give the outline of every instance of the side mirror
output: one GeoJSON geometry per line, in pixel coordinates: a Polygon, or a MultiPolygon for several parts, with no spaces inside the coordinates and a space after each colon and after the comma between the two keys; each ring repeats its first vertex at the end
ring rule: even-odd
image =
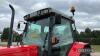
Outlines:
{"type": "Polygon", "coordinates": [[[24,29],[21,28],[25,28],[23,27],[26,22],[22,21],[19,21],[17,27],[18,32],[19,31],[23,31],[24,29]]]}
{"type": "Polygon", "coordinates": [[[74,31],[75,32],[76,31],[76,27],[74,22],[72,25],[73,32],[74,31]]]}
{"type": "Polygon", "coordinates": [[[17,28],[18,29],[20,29],[20,23],[18,23],[17,28]]]}
{"type": "Polygon", "coordinates": [[[55,18],[55,24],[61,24],[61,15],[56,15],[55,18]]]}

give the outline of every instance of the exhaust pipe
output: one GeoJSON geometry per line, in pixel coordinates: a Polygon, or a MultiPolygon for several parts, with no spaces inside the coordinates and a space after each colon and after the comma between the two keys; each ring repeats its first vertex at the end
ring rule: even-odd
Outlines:
{"type": "Polygon", "coordinates": [[[13,29],[14,19],[15,11],[12,5],[9,4],[9,8],[10,7],[12,11],[11,20],[9,32],[8,44],[7,46],[9,49],[11,45],[12,46],[13,34],[13,29]]]}

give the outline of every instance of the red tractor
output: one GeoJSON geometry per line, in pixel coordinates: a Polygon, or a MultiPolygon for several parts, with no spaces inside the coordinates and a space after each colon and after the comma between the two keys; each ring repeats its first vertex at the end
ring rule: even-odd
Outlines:
{"type": "MultiPolygon", "coordinates": [[[[14,10],[12,6],[11,5],[9,6],[13,9],[12,12],[13,12],[12,17],[13,21],[12,19],[10,34],[11,34],[9,38],[8,47],[0,47],[0,56],[84,56],[82,55],[86,56],[90,56],[90,52],[86,51],[87,49],[91,49],[89,44],[81,42],[75,42],[73,38],[74,38],[76,29],[75,24],[75,20],[74,22],[73,17],[69,16],[66,15],[58,11],[51,8],[45,8],[32,13],[25,16],[24,17],[24,18],[26,22],[24,22],[25,24],[25,29],[23,31],[22,35],[23,35],[20,42],[22,44],[18,46],[11,46],[12,40],[11,42],[12,38],[12,33],[11,35],[13,26],[14,14],[14,10]]],[[[18,28],[20,28],[20,22],[18,25],[18,28]]],[[[74,12],[74,10],[71,11],[74,12]]],[[[73,14],[74,16],[74,13],[73,14]]]]}

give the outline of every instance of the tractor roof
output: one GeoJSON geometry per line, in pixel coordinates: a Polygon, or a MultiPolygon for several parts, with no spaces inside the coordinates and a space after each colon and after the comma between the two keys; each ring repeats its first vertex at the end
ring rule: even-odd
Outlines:
{"type": "Polygon", "coordinates": [[[40,19],[46,18],[52,15],[60,15],[65,18],[74,22],[74,18],[73,20],[71,16],[67,16],[67,15],[61,12],[51,8],[45,8],[40,10],[39,10],[25,16],[24,17],[25,20],[28,21],[34,21],[40,19]]]}

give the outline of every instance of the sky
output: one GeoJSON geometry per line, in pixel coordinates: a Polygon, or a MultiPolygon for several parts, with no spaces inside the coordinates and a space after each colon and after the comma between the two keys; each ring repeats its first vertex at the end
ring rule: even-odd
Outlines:
{"type": "Polygon", "coordinates": [[[73,6],[74,6],[76,10],[74,18],[75,20],[76,26],[78,31],[84,31],[84,29],[88,27],[93,30],[100,30],[100,6],[99,8],[100,4],[100,0],[0,0],[0,32],[1,30],[2,32],[5,27],[9,27],[10,25],[11,9],[9,8],[9,4],[13,5],[14,9],[15,7],[15,13],[16,11],[15,15],[14,26],[14,30],[18,29],[17,28],[17,25],[19,21],[24,21],[23,16],[27,15],[28,14],[38,10],[41,9],[48,7],[50,7],[60,11],[64,13],[69,16],[73,16],[72,15],[70,11],[70,7],[73,6]]]}

